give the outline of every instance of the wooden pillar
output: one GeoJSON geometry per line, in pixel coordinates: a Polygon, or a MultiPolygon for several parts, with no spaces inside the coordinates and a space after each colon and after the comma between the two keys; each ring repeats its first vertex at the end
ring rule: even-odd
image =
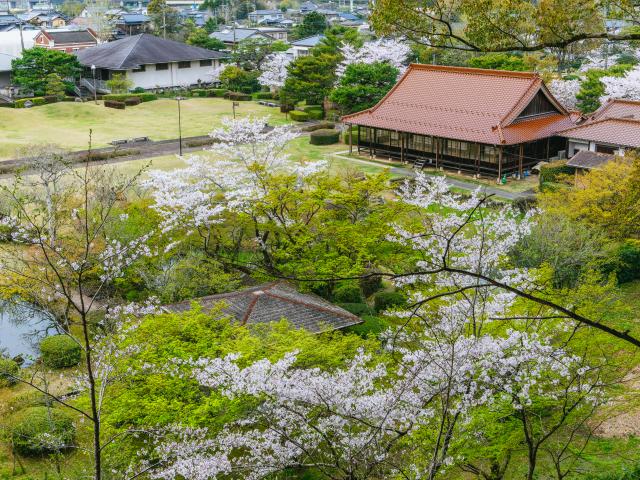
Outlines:
{"type": "Polygon", "coordinates": [[[432,145],[435,144],[435,166],[436,170],[438,169],[439,151],[439,145],[440,143],[439,138],[431,137],[433,138],[432,143],[432,145]]]}
{"type": "Polygon", "coordinates": [[[405,136],[403,132],[398,132],[400,142],[401,158],[401,162],[405,163],[405,136]]]}
{"type": "Polygon", "coordinates": [[[480,168],[481,154],[483,146],[482,144],[476,144],[478,148],[478,151],[476,157],[476,174],[479,178],[480,174],[480,168]]]}
{"type": "Polygon", "coordinates": [[[502,171],[503,151],[503,147],[499,145],[498,150],[498,182],[499,184],[502,176],[502,171]]]}
{"type": "Polygon", "coordinates": [[[352,126],[353,125],[349,124],[347,126],[349,130],[349,150],[350,156],[353,152],[353,145],[352,130],[352,126]]]}
{"type": "Polygon", "coordinates": [[[357,127],[357,150],[358,154],[360,154],[361,148],[361,127],[359,124],[357,127]]]}
{"type": "Polygon", "coordinates": [[[523,176],[523,153],[524,145],[522,144],[520,144],[519,151],[519,176],[521,180],[523,176]]]}
{"type": "Polygon", "coordinates": [[[373,140],[371,144],[371,156],[372,158],[375,157],[376,153],[376,149],[375,148],[377,144],[377,130],[375,127],[371,130],[373,130],[372,134],[372,138],[373,140]]]}
{"type": "Polygon", "coordinates": [[[551,138],[547,137],[546,142],[546,161],[549,161],[550,145],[550,139],[551,138]]]}

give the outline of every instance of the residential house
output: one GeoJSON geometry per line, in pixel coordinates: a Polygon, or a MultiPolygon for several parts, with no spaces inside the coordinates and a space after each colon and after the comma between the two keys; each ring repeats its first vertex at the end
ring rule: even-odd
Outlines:
{"type": "MultiPolygon", "coordinates": [[[[265,324],[287,320],[296,328],[316,333],[340,329],[362,323],[360,318],[316,295],[308,293],[302,294],[290,285],[284,282],[272,282],[229,293],[208,296],[196,300],[203,312],[210,312],[217,307],[222,307],[220,312],[242,325],[265,324]]],[[[191,310],[194,300],[190,300],[164,307],[165,310],[172,312],[183,312],[191,310]]]]}
{"type": "Polygon", "coordinates": [[[391,91],[375,107],[343,117],[344,124],[357,127],[355,135],[351,134],[351,149],[356,144],[358,151],[412,163],[419,167],[430,166],[501,178],[504,174],[521,176],[539,162],[564,156],[567,140],[559,134],[575,125],[571,115],[552,95],[539,75],[535,73],[477,69],[458,67],[412,64],[391,91]]]}
{"type": "Polygon", "coordinates": [[[317,46],[325,37],[324,35],[316,35],[314,36],[308,37],[291,43],[291,48],[286,52],[290,55],[295,59],[296,58],[309,55],[311,49],[317,46]]]}
{"type": "MultiPolygon", "coordinates": [[[[86,77],[93,77],[91,66],[95,68],[96,83],[95,88],[100,91],[107,91],[106,83],[115,73],[124,74],[132,81],[134,87],[147,89],[181,87],[211,82],[214,69],[220,65],[220,61],[226,57],[223,53],[189,45],[179,42],[165,39],[148,34],[139,34],[79,51],[77,55],[79,61],[87,70],[86,77]]],[[[93,78],[84,80],[83,86],[91,90],[93,78]]]]}
{"type": "Polygon", "coordinates": [[[314,2],[306,1],[300,7],[300,13],[304,15],[313,11],[315,11],[319,9],[318,4],[317,6],[314,2]]]}
{"type": "Polygon", "coordinates": [[[273,37],[263,32],[256,28],[239,28],[227,27],[220,31],[214,32],[209,35],[210,38],[215,38],[223,42],[227,46],[232,48],[244,41],[252,39],[262,39],[270,42],[273,41],[273,37]]]}
{"type": "Polygon", "coordinates": [[[66,18],[62,15],[55,12],[47,11],[40,11],[34,10],[27,13],[17,15],[18,18],[35,26],[40,28],[44,28],[48,29],[53,28],[61,28],[66,26],[67,24],[66,18]]]}
{"type": "Polygon", "coordinates": [[[19,18],[7,12],[0,12],[0,32],[14,30],[12,29],[18,28],[21,22],[19,18]]]}
{"type": "Polygon", "coordinates": [[[329,9],[320,8],[314,11],[317,13],[323,15],[328,23],[335,23],[339,21],[340,20],[340,16],[339,12],[329,9]]]}
{"type": "Polygon", "coordinates": [[[98,41],[96,33],[92,30],[88,28],[83,30],[43,30],[38,33],[35,38],[35,46],[71,53],[87,48],[92,47],[97,45],[98,41]]]}
{"type": "Polygon", "coordinates": [[[288,41],[288,31],[286,28],[266,27],[258,27],[258,31],[269,36],[275,40],[286,42],[288,41]]]}
{"type": "Polygon", "coordinates": [[[284,19],[284,13],[279,10],[257,10],[248,13],[248,18],[251,23],[256,24],[262,23],[266,20],[275,21],[279,21],[284,19]]]}
{"type": "Polygon", "coordinates": [[[137,13],[124,13],[116,17],[115,24],[116,28],[125,35],[131,36],[147,32],[151,21],[149,16],[137,13]]]}

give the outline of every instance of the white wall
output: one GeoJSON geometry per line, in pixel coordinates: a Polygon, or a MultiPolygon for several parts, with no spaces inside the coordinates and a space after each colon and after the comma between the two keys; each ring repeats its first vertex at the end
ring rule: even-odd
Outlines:
{"type": "Polygon", "coordinates": [[[212,66],[200,67],[200,61],[191,61],[191,68],[178,69],[178,62],[170,63],[168,70],[156,70],[156,65],[145,65],[145,72],[135,72],[131,70],[127,71],[127,77],[133,81],[133,88],[140,87],[145,89],[175,87],[193,85],[197,84],[199,80],[204,83],[211,82],[213,72],[215,68],[219,66],[219,60],[212,60],[212,66]]]}

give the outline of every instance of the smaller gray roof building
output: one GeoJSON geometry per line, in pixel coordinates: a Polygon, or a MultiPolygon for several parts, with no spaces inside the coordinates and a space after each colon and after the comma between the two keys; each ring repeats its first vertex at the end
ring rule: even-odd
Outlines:
{"type": "Polygon", "coordinates": [[[148,34],[140,34],[89,48],[77,52],[77,57],[81,64],[87,66],[94,65],[98,68],[113,70],[126,70],[138,68],[142,65],[198,60],[217,59],[226,58],[223,53],[189,45],[176,41],[164,39],[148,34]]]}
{"type": "Polygon", "coordinates": [[[615,155],[596,152],[585,150],[580,150],[567,162],[567,166],[588,170],[596,169],[615,158],[615,155]]]}
{"type": "Polygon", "coordinates": [[[146,15],[142,14],[132,14],[126,13],[128,14],[122,14],[119,18],[116,23],[118,24],[131,25],[140,25],[145,24],[150,22],[150,17],[146,15]]]}
{"type": "Polygon", "coordinates": [[[325,37],[324,35],[315,35],[310,37],[304,38],[297,41],[291,43],[291,46],[312,48],[317,46],[325,37]]]}
{"type": "MultiPolygon", "coordinates": [[[[339,329],[362,323],[360,318],[335,305],[313,294],[302,294],[285,282],[273,282],[230,293],[207,296],[196,300],[202,307],[205,312],[210,311],[216,305],[222,302],[226,305],[223,309],[223,313],[234,318],[242,325],[276,322],[286,319],[296,328],[303,328],[314,333],[339,329]]],[[[183,312],[191,309],[192,301],[186,301],[164,307],[167,311],[183,312]]]]}

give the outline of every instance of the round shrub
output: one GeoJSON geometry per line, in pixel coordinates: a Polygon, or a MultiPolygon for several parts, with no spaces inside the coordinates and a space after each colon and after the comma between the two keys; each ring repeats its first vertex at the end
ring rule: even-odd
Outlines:
{"type": "Polygon", "coordinates": [[[306,105],[300,108],[302,108],[302,111],[307,112],[315,110],[315,111],[319,110],[322,111],[323,109],[324,108],[320,105],[306,105]]]}
{"type": "Polygon", "coordinates": [[[104,100],[104,106],[108,108],[121,109],[125,109],[125,102],[121,101],[109,100],[104,100]]]}
{"type": "Polygon", "coordinates": [[[270,92],[259,92],[255,94],[256,98],[262,100],[272,100],[274,99],[274,95],[270,92]]]}
{"type": "Polygon", "coordinates": [[[9,386],[13,385],[18,382],[13,377],[18,375],[20,368],[18,364],[13,360],[9,358],[4,357],[0,357],[0,388],[9,386]]]}
{"type": "Polygon", "coordinates": [[[40,345],[40,350],[43,362],[50,368],[65,368],[77,365],[81,359],[81,347],[72,338],[66,335],[55,335],[43,339],[40,345]]]}
{"type": "Polygon", "coordinates": [[[289,112],[291,119],[295,121],[302,122],[308,121],[309,117],[309,116],[306,112],[296,111],[298,110],[293,110],[289,112]]]}
{"type": "Polygon", "coordinates": [[[386,310],[392,307],[401,306],[406,303],[406,298],[402,293],[398,292],[378,292],[374,297],[374,307],[377,312],[381,312],[386,310]]]}
{"type": "Polygon", "coordinates": [[[305,112],[311,120],[322,120],[324,117],[324,112],[321,110],[316,109],[312,109],[310,110],[305,110],[305,112]]]}
{"type": "Polygon", "coordinates": [[[362,295],[360,288],[357,284],[345,282],[338,285],[335,287],[333,294],[334,301],[338,303],[362,303],[363,300],[362,295]]]}
{"type": "Polygon", "coordinates": [[[310,144],[315,145],[329,145],[334,144],[339,142],[339,132],[336,130],[322,129],[311,132],[310,137],[310,144]]]}
{"type": "Polygon", "coordinates": [[[140,104],[142,102],[141,101],[140,97],[131,97],[126,99],[125,98],[124,102],[126,106],[135,106],[140,104]]]}
{"type": "Polygon", "coordinates": [[[75,439],[75,429],[72,417],[65,411],[40,406],[28,408],[20,412],[15,418],[12,430],[12,438],[15,449],[19,454],[30,456],[38,456],[65,450],[73,446],[75,439]]]}

